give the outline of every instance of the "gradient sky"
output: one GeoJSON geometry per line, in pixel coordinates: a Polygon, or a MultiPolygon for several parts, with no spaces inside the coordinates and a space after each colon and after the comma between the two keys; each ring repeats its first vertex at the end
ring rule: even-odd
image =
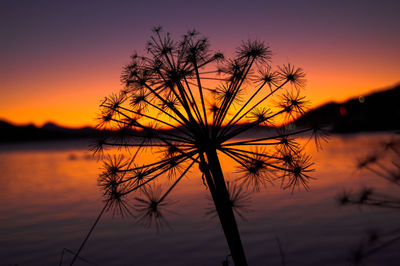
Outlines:
{"type": "Polygon", "coordinates": [[[124,64],[128,63],[130,54],[135,50],[141,52],[153,26],[161,25],[178,39],[188,30],[194,28],[210,38],[211,49],[224,51],[226,55],[232,54],[242,40],[253,39],[263,40],[270,45],[274,54],[273,64],[291,63],[304,69],[307,74],[307,87],[304,93],[315,107],[331,100],[343,101],[350,97],[363,95],[374,90],[386,88],[400,82],[400,1],[350,1],[149,1],[33,1],[1,0],[0,5],[0,118],[19,124],[34,122],[38,126],[50,120],[66,126],[94,125],[100,99],[121,88],[119,77],[124,64]]]}

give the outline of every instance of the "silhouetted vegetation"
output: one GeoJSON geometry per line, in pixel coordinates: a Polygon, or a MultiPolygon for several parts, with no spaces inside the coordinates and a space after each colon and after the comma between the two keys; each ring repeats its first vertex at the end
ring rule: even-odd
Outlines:
{"type": "MultiPolygon", "coordinates": [[[[368,156],[360,159],[358,163],[359,168],[374,174],[378,177],[382,178],[396,186],[400,186],[400,140],[397,138],[393,138],[392,140],[386,143],[378,150],[368,156]]],[[[371,187],[366,187],[357,192],[345,192],[338,197],[339,203],[343,205],[369,206],[372,207],[392,209],[400,211],[400,198],[398,195],[391,195],[382,193],[371,187]]],[[[392,228],[380,232],[376,230],[370,232],[367,240],[360,244],[352,253],[352,261],[357,265],[364,261],[368,257],[388,246],[393,244],[400,239],[400,228],[392,228]]]]}
{"type": "MultiPolygon", "coordinates": [[[[195,165],[200,169],[205,189],[209,190],[235,265],[248,265],[233,210],[244,205],[239,202],[247,197],[246,190],[259,191],[279,178],[283,188],[293,191],[299,187],[309,188],[313,163],[309,155],[305,154],[295,138],[299,134],[311,131],[316,140],[320,134],[317,127],[296,129],[285,126],[305,112],[308,102],[300,93],[305,84],[305,73],[291,64],[279,66],[274,70],[271,66],[271,49],[261,41],[245,41],[239,46],[234,57],[227,60],[221,52],[212,52],[209,47],[209,41],[194,30],[189,32],[179,41],[174,41],[168,33],[163,33],[161,27],[156,27],[151,38],[146,45],[147,55],[132,54],[130,63],[123,68],[122,80],[124,88],[118,93],[105,98],[101,105],[98,127],[105,130],[105,134],[92,147],[95,154],[103,156],[108,146],[129,149],[133,157],[125,159],[121,156],[105,156],[104,171],[99,178],[99,184],[104,192],[106,210],[112,210],[114,214],[129,215],[132,211],[141,223],[159,227],[163,225],[163,209],[171,192],[195,165]],[[228,186],[219,157],[226,156],[236,163],[239,177],[228,186]],[[278,124],[280,129],[271,134],[260,137],[240,138],[247,132],[259,126],[273,126],[278,124]],[[147,149],[160,156],[153,161],[140,164],[139,153],[147,149]],[[163,177],[167,175],[172,184],[165,190],[150,184],[163,177]]],[[[77,257],[85,242],[87,237],[76,254],[77,257]]]]}

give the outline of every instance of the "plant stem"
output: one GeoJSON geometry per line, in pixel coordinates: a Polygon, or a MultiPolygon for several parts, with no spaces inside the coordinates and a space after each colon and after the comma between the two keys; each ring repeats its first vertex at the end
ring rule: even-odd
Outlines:
{"type": "Polygon", "coordinates": [[[99,214],[91,228],[84,240],[79,248],[70,264],[70,266],[72,266],[76,260],[79,256],[80,253],[87,241],[94,229],[104,212],[107,209],[108,203],[107,201],[106,203],[99,214]]]}
{"type": "Polygon", "coordinates": [[[208,186],[215,186],[214,193],[211,193],[213,198],[214,203],[231,253],[233,261],[236,266],[247,266],[247,262],[236,221],[229,198],[229,193],[227,189],[223,174],[216,150],[211,148],[206,151],[207,158],[208,162],[208,172],[211,176],[213,182],[207,178],[207,182],[212,183],[208,186]]]}

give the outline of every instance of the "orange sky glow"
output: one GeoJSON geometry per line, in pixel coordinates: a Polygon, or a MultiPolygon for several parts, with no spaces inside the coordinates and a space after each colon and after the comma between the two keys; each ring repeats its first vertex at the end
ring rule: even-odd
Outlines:
{"type": "MultiPolygon", "coordinates": [[[[352,0],[346,9],[340,5],[318,3],[288,6],[275,4],[273,10],[287,10],[286,15],[280,16],[275,13],[263,18],[261,11],[271,10],[259,3],[256,7],[233,4],[229,12],[208,15],[207,21],[201,12],[208,6],[179,6],[187,13],[176,20],[163,16],[161,4],[159,9],[152,9],[139,24],[137,16],[144,10],[148,10],[148,6],[139,6],[136,14],[123,18],[124,10],[130,8],[128,2],[115,7],[105,1],[89,14],[90,5],[77,6],[77,2],[70,7],[56,6],[50,2],[42,8],[27,4],[22,7],[9,1],[6,6],[1,28],[6,40],[0,47],[1,63],[0,118],[18,124],[34,123],[39,126],[49,121],[65,126],[73,127],[96,124],[99,104],[104,97],[121,89],[120,76],[123,65],[129,62],[129,56],[134,50],[143,51],[152,26],[160,24],[177,39],[189,29],[194,27],[210,39],[211,49],[222,51],[228,57],[243,40],[252,39],[262,40],[271,47],[273,53],[272,66],[290,63],[303,68],[307,76],[307,85],[303,92],[315,107],[330,101],[344,101],[350,97],[358,97],[380,89],[388,88],[400,82],[400,38],[396,33],[400,24],[399,19],[393,10],[397,2],[385,1],[379,5],[373,1],[367,1],[361,10],[352,0]],[[239,13],[242,17],[243,24],[234,20],[239,13]],[[337,20],[336,14],[341,14],[341,21],[337,20]],[[70,20],[74,16],[79,19],[70,20]],[[300,8],[303,12],[296,12],[300,8]]],[[[217,13],[223,10],[224,6],[212,6],[217,13]]],[[[178,5],[178,1],[173,1],[172,7],[178,5]]],[[[177,14],[183,10],[172,9],[177,14]]]]}

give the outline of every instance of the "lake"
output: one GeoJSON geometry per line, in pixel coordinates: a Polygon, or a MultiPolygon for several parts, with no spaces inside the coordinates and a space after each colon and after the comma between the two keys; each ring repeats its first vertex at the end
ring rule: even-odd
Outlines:
{"type": "MultiPolygon", "coordinates": [[[[302,190],[292,193],[288,190],[282,190],[278,181],[259,192],[251,192],[251,202],[243,220],[238,216],[239,226],[249,265],[281,265],[280,247],[283,251],[286,265],[347,265],[351,253],[366,237],[366,232],[372,229],[386,231],[399,227],[400,211],[370,207],[340,206],[335,198],[345,190],[356,191],[365,186],[372,186],[381,193],[399,195],[399,188],[370,172],[357,170],[357,159],[378,148],[382,142],[391,138],[390,134],[361,134],[357,135],[333,135],[319,152],[311,145],[307,148],[315,163],[315,170],[309,191],[302,190]]],[[[9,144],[0,144],[0,265],[58,265],[64,248],[70,250],[77,250],[103,206],[102,193],[96,184],[102,163],[92,158],[85,141],[64,141],[9,144]]],[[[220,265],[229,252],[218,218],[206,214],[211,205],[211,198],[201,179],[199,169],[194,169],[183,179],[169,196],[172,204],[167,206],[164,212],[168,225],[158,232],[155,227],[147,228],[132,217],[114,217],[110,211],[104,214],[81,253],[82,260],[78,260],[75,265],[220,265]]],[[[367,261],[373,265],[397,265],[400,260],[399,242],[370,256],[367,261]]],[[[226,158],[221,158],[223,169],[227,178],[234,181],[236,169],[226,158]]],[[[62,265],[68,265],[74,255],[65,250],[62,265]]],[[[153,153],[141,154],[142,160],[153,160],[153,153]]],[[[165,177],[160,183],[171,183],[165,177]]]]}

